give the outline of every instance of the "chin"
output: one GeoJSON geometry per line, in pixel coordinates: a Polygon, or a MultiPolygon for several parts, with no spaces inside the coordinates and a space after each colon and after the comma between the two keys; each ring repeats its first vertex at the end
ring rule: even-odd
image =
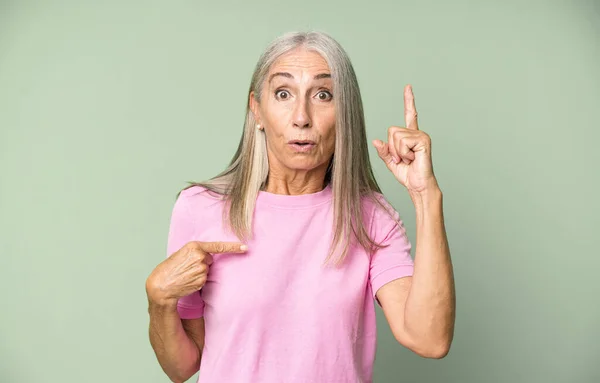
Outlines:
{"type": "Polygon", "coordinates": [[[322,164],[317,162],[312,159],[311,159],[303,158],[305,159],[291,160],[286,163],[286,164],[290,169],[307,171],[315,169],[322,165],[322,164]]]}
{"type": "Polygon", "coordinates": [[[300,166],[297,164],[293,164],[295,165],[290,165],[289,168],[293,170],[304,171],[308,171],[312,170],[316,168],[316,166],[312,166],[308,165],[304,166],[300,166]]]}

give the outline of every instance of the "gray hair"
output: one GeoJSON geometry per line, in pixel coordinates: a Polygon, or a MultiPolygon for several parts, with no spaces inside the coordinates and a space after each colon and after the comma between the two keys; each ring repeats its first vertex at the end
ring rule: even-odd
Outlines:
{"type": "MultiPolygon", "coordinates": [[[[334,235],[327,261],[331,258],[338,246],[343,243],[343,249],[335,264],[339,265],[344,261],[353,238],[367,251],[371,252],[381,246],[371,239],[363,221],[363,197],[370,198],[378,205],[389,211],[388,207],[373,194],[381,192],[373,173],[369,157],[363,108],[358,81],[349,57],[339,43],[326,33],[313,31],[309,32],[289,32],[273,40],[260,57],[253,73],[248,95],[254,91],[255,100],[260,101],[265,80],[273,63],[283,54],[300,47],[319,53],[327,62],[331,73],[336,114],[336,139],[334,153],[325,178],[325,183],[331,183],[334,200],[334,235]]],[[[255,128],[256,122],[248,102],[242,136],[237,149],[228,167],[218,175],[204,182],[192,182],[186,187],[201,186],[226,199],[228,208],[224,212],[223,220],[241,241],[252,237],[252,219],[256,200],[260,190],[264,189],[269,172],[265,133],[255,128]]]]}

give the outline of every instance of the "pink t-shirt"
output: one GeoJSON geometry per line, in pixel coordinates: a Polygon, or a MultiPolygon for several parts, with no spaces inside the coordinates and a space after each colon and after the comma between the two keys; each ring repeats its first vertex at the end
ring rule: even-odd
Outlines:
{"type": "MultiPolygon", "coordinates": [[[[181,318],[205,318],[205,343],[202,355],[198,382],[205,383],[342,383],[372,382],[373,365],[376,351],[376,329],[375,294],[380,287],[395,279],[413,275],[413,261],[410,255],[411,247],[403,225],[398,226],[388,214],[368,199],[364,199],[364,218],[372,238],[389,246],[371,255],[357,245],[353,246],[343,267],[322,266],[332,238],[333,206],[333,190],[329,186],[319,192],[295,196],[279,195],[261,191],[257,199],[254,218],[254,238],[247,243],[248,251],[243,254],[215,254],[205,286],[201,290],[178,300],[178,310],[181,318]]],[[[221,218],[224,203],[201,187],[195,186],[182,192],[173,207],[168,243],[168,254],[172,254],[189,241],[239,241],[236,237],[224,229],[221,218]]]]}

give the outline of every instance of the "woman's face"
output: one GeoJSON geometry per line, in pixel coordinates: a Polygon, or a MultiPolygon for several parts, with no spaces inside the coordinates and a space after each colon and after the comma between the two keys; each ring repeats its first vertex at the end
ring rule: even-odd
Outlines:
{"type": "Polygon", "coordinates": [[[333,155],[335,144],[335,108],[333,100],[333,85],[328,64],[318,53],[299,48],[282,56],[272,65],[264,83],[260,104],[250,94],[250,105],[256,119],[266,134],[270,171],[279,175],[292,178],[303,177],[312,174],[324,177],[329,161],[333,155]]]}

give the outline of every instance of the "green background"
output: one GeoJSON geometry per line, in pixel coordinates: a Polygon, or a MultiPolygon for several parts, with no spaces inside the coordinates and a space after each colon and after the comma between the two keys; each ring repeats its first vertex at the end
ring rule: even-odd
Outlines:
{"type": "MultiPolygon", "coordinates": [[[[224,168],[238,144],[251,73],[260,53],[273,38],[287,31],[316,29],[329,33],[345,47],[355,66],[363,94],[369,139],[384,138],[389,125],[403,125],[403,85],[413,84],[421,128],[432,136],[435,173],[443,190],[446,222],[455,270],[458,309],[454,344],[448,356],[441,360],[421,359],[395,342],[380,310],[375,382],[577,382],[600,382],[599,214],[600,64],[600,2],[455,2],[376,1],[352,4],[346,1],[259,2],[145,1],[62,1],[52,2],[0,1],[0,290],[0,382],[167,382],[149,344],[145,278],[165,256],[169,218],[175,195],[187,180],[204,180],[224,168]]],[[[376,174],[387,196],[405,220],[411,241],[415,241],[414,210],[409,197],[370,148],[376,174]]]]}

